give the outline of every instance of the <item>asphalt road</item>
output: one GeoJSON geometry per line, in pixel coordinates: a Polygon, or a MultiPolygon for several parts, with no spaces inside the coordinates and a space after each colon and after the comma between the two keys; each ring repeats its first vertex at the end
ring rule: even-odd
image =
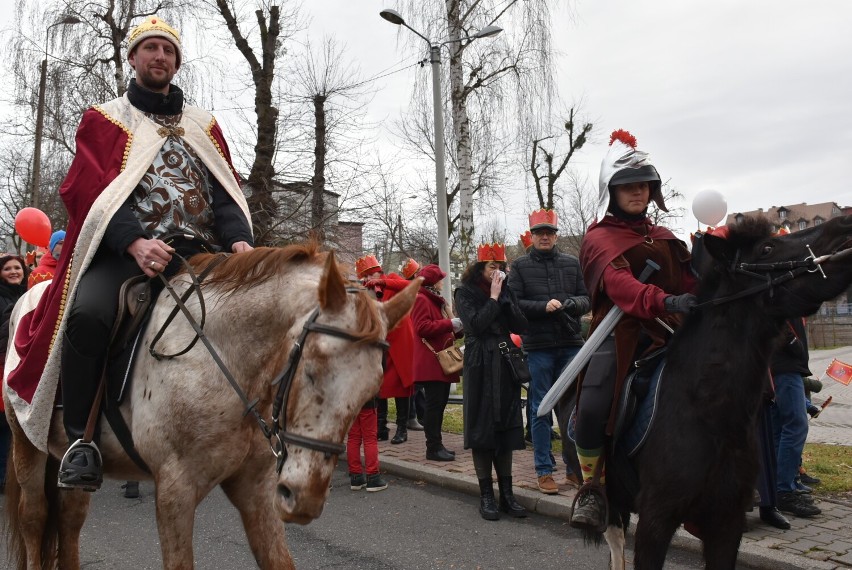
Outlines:
{"type": "MultiPolygon", "coordinates": [[[[483,521],[477,513],[478,500],[473,497],[407,480],[389,477],[390,487],[385,491],[374,493],[349,491],[347,474],[339,467],[333,478],[333,489],[322,517],[308,526],[287,525],[287,538],[297,566],[300,570],[327,569],[365,569],[386,570],[409,569],[517,569],[608,569],[608,548],[584,547],[579,534],[562,521],[537,515],[517,520],[483,521]]],[[[82,559],[85,570],[128,569],[159,569],[161,562],[151,483],[142,483],[142,496],[135,500],[122,498],[120,483],[110,481],[94,496],[91,512],[82,535],[82,559]]],[[[236,512],[218,489],[201,504],[197,512],[194,542],[196,569],[247,569],[256,568],[236,512]]],[[[666,568],[680,569],[704,567],[695,553],[671,552],[666,568]]],[[[3,543],[0,550],[4,563],[6,551],[3,543]]]]}

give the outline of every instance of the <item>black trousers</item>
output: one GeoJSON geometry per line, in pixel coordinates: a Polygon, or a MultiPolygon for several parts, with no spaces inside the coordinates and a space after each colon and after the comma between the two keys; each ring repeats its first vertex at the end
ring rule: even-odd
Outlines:
{"type": "Polygon", "coordinates": [[[614,339],[610,336],[598,349],[591,358],[584,375],[577,408],[578,410],[575,434],[577,448],[590,451],[601,448],[606,444],[606,425],[608,421],[615,388],[616,363],[614,339]]]}
{"type": "Polygon", "coordinates": [[[771,412],[771,402],[765,399],[760,407],[757,427],[759,462],[760,468],[758,473],[757,488],[760,495],[760,507],[777,507],[777,485],[776,481],[777,469],[777,458],[774,444],[773,427],[771,412]]]}
{"type": "Polygon", "coordinates": [[[64,424],[69,440],[73,442],[82,438],[105,363],[109,337],[118,314],[118,301],[120,288],[123,282],[132,277],[143,274],[141,270],[133,259],[128,256],[121,256],[105,248],[101,248],[80,280],[75,297],[69,309],[65,334],[63,341],[61,364],[61,381],[64,424]]]}
{"type": "Polygon", "coordinates": [[[427,452],[437,452],[443,448],[441,429],[442,425],[444,412],[448,401],[451,383],[442,381],[429,381],[420,383],[424,386],[426,402],[424,422],[423,421],[427,452]]]}

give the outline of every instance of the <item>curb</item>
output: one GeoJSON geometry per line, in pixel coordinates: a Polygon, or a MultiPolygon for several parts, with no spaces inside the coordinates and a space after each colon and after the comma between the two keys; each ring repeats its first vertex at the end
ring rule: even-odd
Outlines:
{"type": "MultiPolygon", "coordinates": [[[[741,543],[737,563],[742,566],[760,570],[799,570],[806,568],[816,570],[834,570],[849,567],[837,563],[823,561],[762,546],[754,542],[741,543]]],[[[447,471],[427,465],[422,465],[382,455],[380,459],[382,470],[392,475],[425,482],[440,487],[479,497],[478,483],[472,481],[469,477],[447,471]]],[[[524,488],[515,487],[513,492],[518,502],[530,512],[566,521],[570,519],[570,514],[573,497],[558,495],[546,495],[524,488]]],[[[681,528],[674,535],[671,544],[674,548],[699,553],[703,550],[701,541],[681,528]]]]}

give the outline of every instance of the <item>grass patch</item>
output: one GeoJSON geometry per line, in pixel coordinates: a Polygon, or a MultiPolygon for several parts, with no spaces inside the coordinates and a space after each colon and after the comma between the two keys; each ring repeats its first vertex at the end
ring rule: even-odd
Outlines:
{"type": "MultiPolygon", "coordinates": [[[[463,413],[462,406],[457,404],[448,404],[445,410],[442,426],[442,432],[459,434],[463,434],[463,413]]],[[[394,423],[396,416],[395,400],[391,397],[388,401],[388,423],[394,423]]]]}
{"type": "Polygon", "coordinates": [[[840,495],[852,493],[852,447],[846,446],[822,444],[806,444],[803,454],[803,464],[809,474],[822,480],[821,484],[814,487],[814,493],[818,495],[840,495]]]}

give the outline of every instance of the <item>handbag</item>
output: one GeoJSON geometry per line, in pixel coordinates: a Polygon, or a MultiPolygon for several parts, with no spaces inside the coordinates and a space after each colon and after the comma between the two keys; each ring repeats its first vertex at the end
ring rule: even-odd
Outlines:
{"type": "Polygon", "coordinates": [[[454,345],[439,351],[435,351],[431,345],[425,338],[421,338],[423,344],[433,352],[441,365],[442,371],[447,375],[455,374],[463,369],[463,354],[459,347],[454,345]]]}
{"type": "Polygon", "coordinates": [[[520,348],[514,346],[510,347],[507,342],[504,341],[499,343],[498,347],[502,356],[508,363],[513,378],[518,385],[526,384],[530,382],[531,376],[527,363],[526,356],[520,348]]]}

